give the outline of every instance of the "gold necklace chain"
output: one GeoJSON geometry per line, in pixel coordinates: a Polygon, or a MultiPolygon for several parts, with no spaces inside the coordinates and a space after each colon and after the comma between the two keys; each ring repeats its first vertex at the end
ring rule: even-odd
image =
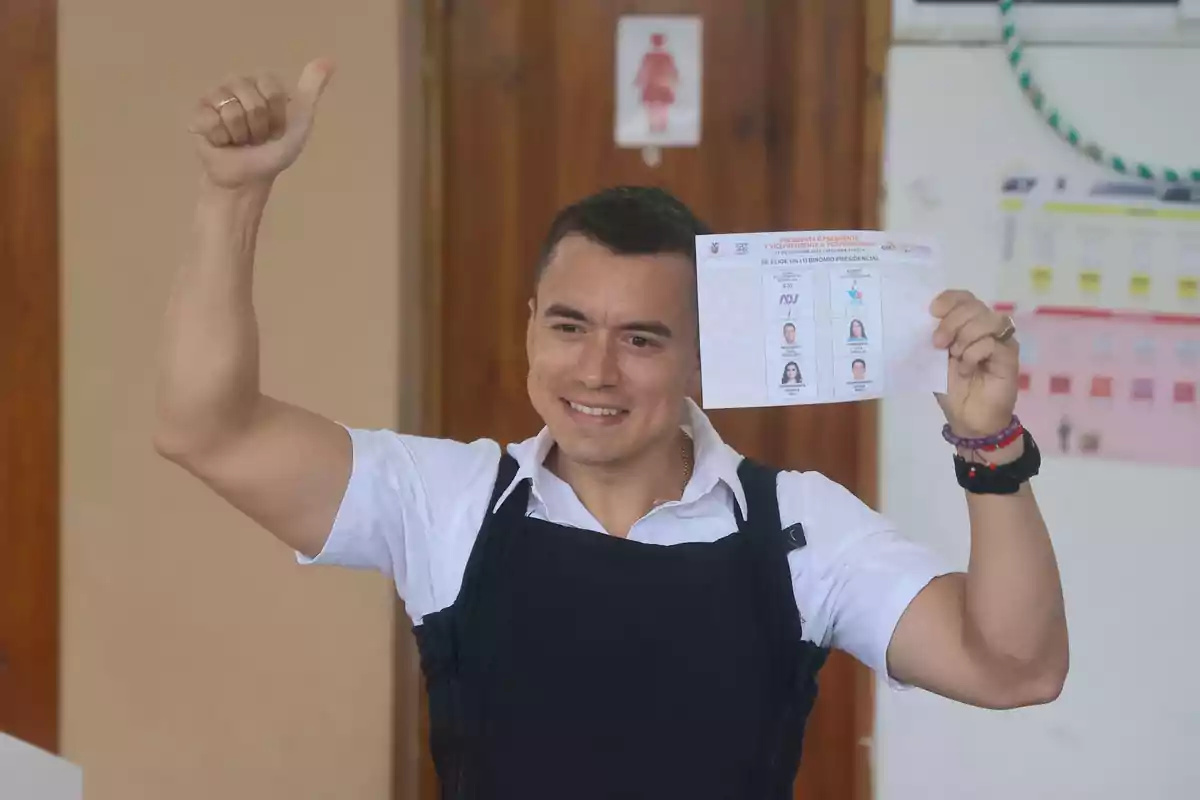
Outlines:
{"type": "MultiPolygon", "coordinates": [[[[687,486],[692,476],[693,468],[693,448],[689,446],[692,444],[691,438],[684,434],[680,447],[680,452],[684,467],[683,483],[680,493],[680,499],[686,491],[687,486]]],[[[664,499],[658,499],[653,502],[653,506],[655,507],[671,501],[664,499]]]]}
{"type": "Polygon", "coordinates": [[[684,434],[684,440],[681,444],[681,454],[683,459],[684,469],[683,489],[685,490],[692,476],[693,468],[693,456],[692,449],[689,445],[691,444],[691,439],[684,434]]]}

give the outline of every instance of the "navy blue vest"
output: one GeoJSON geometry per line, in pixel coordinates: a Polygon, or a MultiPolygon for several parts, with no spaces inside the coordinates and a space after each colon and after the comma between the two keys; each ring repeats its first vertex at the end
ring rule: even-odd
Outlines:
{"type": "Polygon", "coordinates": [[[487,515],[468,561],[461,590],[453,605],[426,617],[415,630],[429,698],[431,748],[445,800],[664,800],[791,800],[806,720],[816,696],[816,678],[828,651],[803,640],[786,553],[805,544],[801,526],[780,529],[775,471],[744,459],[738,471],[747,499],[747,520],[737,513],[737,531],[717,541],[660,546],[549,523],[526,516],[530,482],[523,480],[494,514],[490,510],[516,474],[516,461],[504,453],[487,515]]]}

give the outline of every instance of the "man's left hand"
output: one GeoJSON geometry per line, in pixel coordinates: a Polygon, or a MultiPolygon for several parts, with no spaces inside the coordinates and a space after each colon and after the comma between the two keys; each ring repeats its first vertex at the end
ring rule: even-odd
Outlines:
{"type": "Polygon", "coordinates": [[[934,335],[934,345],[948,351],[948,384],[946,394],[936,395],[953,433],[959,437],[976,438],[993,435],[1007,427],[1012,419],[1018,392],[1019,353],[1011,318],[998,313],[968,291],[950,290],[942,293],[931,304],[931,314],[940,321],[934,335]]]}

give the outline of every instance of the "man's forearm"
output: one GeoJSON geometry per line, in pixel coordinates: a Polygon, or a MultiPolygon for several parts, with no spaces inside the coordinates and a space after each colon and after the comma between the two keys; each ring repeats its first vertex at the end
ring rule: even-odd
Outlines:
{"type": "MultiPolygon", "coordinates": [[[[1060,683],[1065,678],[1068,658],[1067,630],[1060,576],[1051,539],[1030,485],[1026,483],[1014,495],[966,494],[971,530],[971,547],[965,594],[967,635],[988,656],[1019,673],[1060,683]]],[[[1010,460],[1019,455],[1023,444],[1018,443],[998,453],[994,460],[1010,460]]]]}
{"type": "Polygon", "coordinates": [[[195,209],[191,249],[177,275],[167,310],[160,372],[157,441],[160,450],[180,455],[210,447],[225,434],[249,421],[260,400],[258,326],[253,304],[253,267],[258,231],[269,194],[269,185],[230,190],[202,181],[195,209]]]}

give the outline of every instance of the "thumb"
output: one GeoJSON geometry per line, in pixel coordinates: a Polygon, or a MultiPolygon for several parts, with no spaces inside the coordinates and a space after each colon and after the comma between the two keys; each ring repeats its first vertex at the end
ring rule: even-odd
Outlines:
{"type": "Polygon", "coordinates": [[[299,78],[293,100],[307,112],[312,113],[334,72],[335,66],[331,58],[324,57],[313,60],[305,66],[299,78]]]}

